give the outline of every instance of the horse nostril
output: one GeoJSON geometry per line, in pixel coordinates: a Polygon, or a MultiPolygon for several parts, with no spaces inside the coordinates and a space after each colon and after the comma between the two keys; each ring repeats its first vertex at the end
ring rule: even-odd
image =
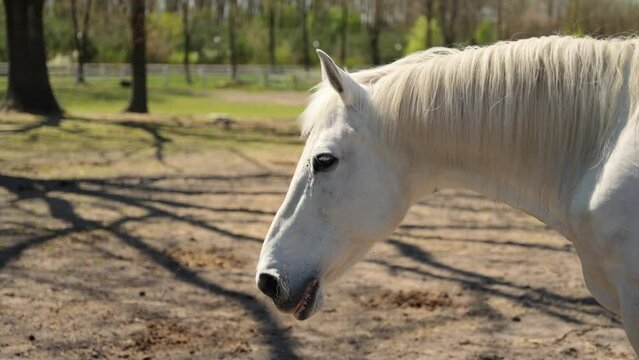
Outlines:
{"type": "Polygon", "coordinates": [[[278,292],[279,283],[275,276],[267,273],[261,273],[258,278],[258,287],[264,294],[273,299],[277,296],[278,292]]]}

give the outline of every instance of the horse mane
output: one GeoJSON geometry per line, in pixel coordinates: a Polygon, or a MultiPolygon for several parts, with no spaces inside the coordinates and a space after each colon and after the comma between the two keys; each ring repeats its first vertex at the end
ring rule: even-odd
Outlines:
{"type": "MultiPolygon", "coordinates": [[[[566,192],[566,187],[573,186],[585,169],[593,166],[607,154],[610,140],[619,121],[625,120],[635,107],[639,88],[639,73],[635,39],[602,39],[551,36],[499,43],[485,47],[470,47],[462,51],[438,48],[413,54],[388,65],[353,73],[352,77],[369,90],[372,125],[383,141],[407,151],[412,158],[426,157],[439,160],[461,169],[471,168],[483,178],[522,194],[536,189],[538,197],[548,201],[566,192]]],[[[316,128],[329,125],[332,116],[329,112],[339,105],[339,97],[326,84],[319,84],[302,119],[302,134],[307,136],[316,128]]]]}

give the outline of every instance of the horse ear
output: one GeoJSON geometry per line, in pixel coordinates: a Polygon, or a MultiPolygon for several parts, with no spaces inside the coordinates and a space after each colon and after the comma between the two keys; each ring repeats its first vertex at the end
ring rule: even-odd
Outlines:
{"type": "Polygon", "coordinates": [[[316,50],[320,60],[322,71],[322,76],[323,80],[328,80],[333,89],[338,92],[346,106],[354,105],[363,89],[349,74],[339,68],[328,54],[319,49],[316,50]]]}

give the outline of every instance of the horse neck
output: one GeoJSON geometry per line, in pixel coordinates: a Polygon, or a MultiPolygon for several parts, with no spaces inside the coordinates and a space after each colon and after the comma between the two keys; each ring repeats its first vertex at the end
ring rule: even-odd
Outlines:
{"type": "Polygon", "coordinates": [[[543,181],[537,180],[529,182],[527,191],[522,191],[521,186],[513,184],[521,178],[506,171],[501,172],[498,179],[491,175],[479,170],[475,167],[453,167],[441,164],[437,165],[427,160],[417,164],[413,164],[413,170],[410,174],[411,192],[410,196],[413,202],[417,202],[426,195],[438,190],[449,189],[467,189],[482,194],[490,199],[500,201],[535,217],[541,221],[565,235],[569,232],[567,225],[567,216],[569,204],[561,199],[569,197],[560,195],[549,199],[539,196],[543,181]]]}
{"type": "MultiPolygon", "coordinates": [[[[634,92],[627,84],[632,57],[610,50],[604,55],[607,66],[582,64],[583,60],[571,57],[547,58],[542,62],[523,59],[519,67],[532,68],[531,75],[520,72],[504,73],[517,67],[505,62],[497,53],[492,55],[490,64],[498,64],[493,67],[481,67],[481,58],[458,58],[432,62],[424,68],[396,74],[379,83],[389,92],[379,91],[385,97],[396,95],[394,99],[373,101],[379,113],[386,117],[380,130],[411,159],[414,198],[418,199],[433,188],[464,187],[501,201],[532,215],[565,234],[563,227],[567,222],[569,205],[574,189],[587,170],[601,160],[619,122],[627,112],[628,94],[634,92]],[[571,75],[566,69],[577,69],[571,75]]],[[[633,47],[623,51],[634,53],[633,47]]]]}

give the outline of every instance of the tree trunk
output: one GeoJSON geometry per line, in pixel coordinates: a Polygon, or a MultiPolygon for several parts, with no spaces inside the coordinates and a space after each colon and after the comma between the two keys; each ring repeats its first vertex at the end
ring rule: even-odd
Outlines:
{"type": "Polygon", "coordinates": [[[145,21],[145,0],[131,0],[132,7],[131,10],[131,22],[133,49],[131,60],[132,65],[133,79],[131,98],[128,107],[124,110],[128,112],[148,113],[147,100],[146,61],[145,21]]]}
{"type": "Polygon", "coordinates": [[[237,66],[237,55],[236,40],[235,31],[236,5],[236,0],[230,0],[229,3],[230,6],[229,11],[228,23],[229,33],[230,58],[231,72],[231,77],[234,83],[238,81],[237,66]]]}
{"type": "Polygon", "coordinates": [[[310,64],[309,45],[309,38],[307,22],[308,18],[308,10],[306,0],[299,0],[298,3],[300,11],[301,22],[302,32],[302,52],[303,50],[302,58],[304,67],[307,72],[310,70],[311,62],[310,64]]]}
{"type": "Polygon", "coordinates": [[[192,84],[192,80],[190,70],[189,58],[190,48],[191,35],[190,31],[188,14],[189,8],[189,0],[182,0],[182,17],[183,23],[184,45],[184,55],[183,62],[186,81],[188,84],[192,84]]]}
{"type": "Polygon", "coordinates": [[[89,28],[90,16],[92,4],[92,0],[87,0],[85,10],[83,21],[83,26],[81,50],[80,64],[81,64],[83,76],[84,76],[84,65],[88,60],[87,47],[89,36],[89,28]]]}
{"type": "Polygon", "coordinates": [[[373,65],[381,65],[381,60],[379,48],[379,28],[374,28],[369,30],[369,42],[371,54],[371,60],[373,65]]]}
{"type": "Polygon", "coordinates": [[[425,5],[426,28],[425,45],[425,49],[430,49],[433,45],[433,37],[431,23],[432,25],[433,11],[433,4],[434,0],[426,0],[425,5]]]}
{"type": "Polygon", "coordinates": [[[6,98],[2,108],[41,114],[61,114],[62,110],[54,97],[48,76],[43,28],[43,20],[42,16],[44,0],[4,0],[7,31],[7,41],[9,57],[9,77],[6,98]]]}
{"type": "Polygon", "coordinates": [[[227,0],[216,0],[215,7],[216,11],[216,16],[218,23],[222,23],[224,19],[224,14],[226,3],[227,0]]]}
{"type": "Polygon", "coordinates": [[[178,1],[180,0],[165,0],[166,11],[171,12],[177,12],[178,10],[178,1]]]}
{"type": "Polygon", "coordinates": [[[503,0],[497,0],[498,4],[497,5],[497,33],[499,38],[503,40],[503,0]]]}
{"type": "Polygon", "coordinates": [[[454,46],[455,36],[455,24],[456,24],[459,6],[459,0],[440,0],[439,3],[440,23],[443,35],[445,46],[450,47],[454,46]]]}
{"type": "Polygon", "coordinates": [[[381,31],[382,23],[382,7],[381,0],[373,0],[372,19],[368,25],[369,37],[369,43],[370,47],[371,59],[373,65],[381,65],[381,59],[379,47],[379,40],[381,31]]]}
{"type": "Polygon", "coordinates": [[[77,18],[77,0],[71,0],[71,11],[74,34],[74,42],[77,54],[78,54],[78,63],[76,71],[76,84],[85,84],[84,71],[84,65],[87,60],[87,50],[88,32],[91,6],[92,4],[92,0],[86,0],[83,19],[83,29],[80,28],[77,18]]]}
{"type": "Polygon", "coordinates": [[[83,69],[80,58],[81,58],[81,51],[82,46],[81,44],[82,38],[81,31],[79,28],[77,17],[77,0],[71,0],[71,13],[74,36],[73,35],[75,48],[78,55],[78,65],[76,71],[76,83],[78,84],[85,83],[83,69]]]}
{"type": "Polygon", "coordinates": [[[276,12],[277,0],[270,0],[268,12],[269,32],[269,65],[271,73],[275,72],[276,62],[276,12]]]}
{"type": "Polygon", "coordinates": [[[196,10],[197,9],[201,10],[205,9],[209,9],[211,6],[211,1],[209,0],[196,0],[195,3],[196,10]]]}
{"type": "Polygon", "coordinates": [[[347,0],[342,0],[341,4],[342,6],[342,15],[340,33],[340,65],[345,67],[347,52],[347,42],[348,20],[348,4],[347,0]]]}

